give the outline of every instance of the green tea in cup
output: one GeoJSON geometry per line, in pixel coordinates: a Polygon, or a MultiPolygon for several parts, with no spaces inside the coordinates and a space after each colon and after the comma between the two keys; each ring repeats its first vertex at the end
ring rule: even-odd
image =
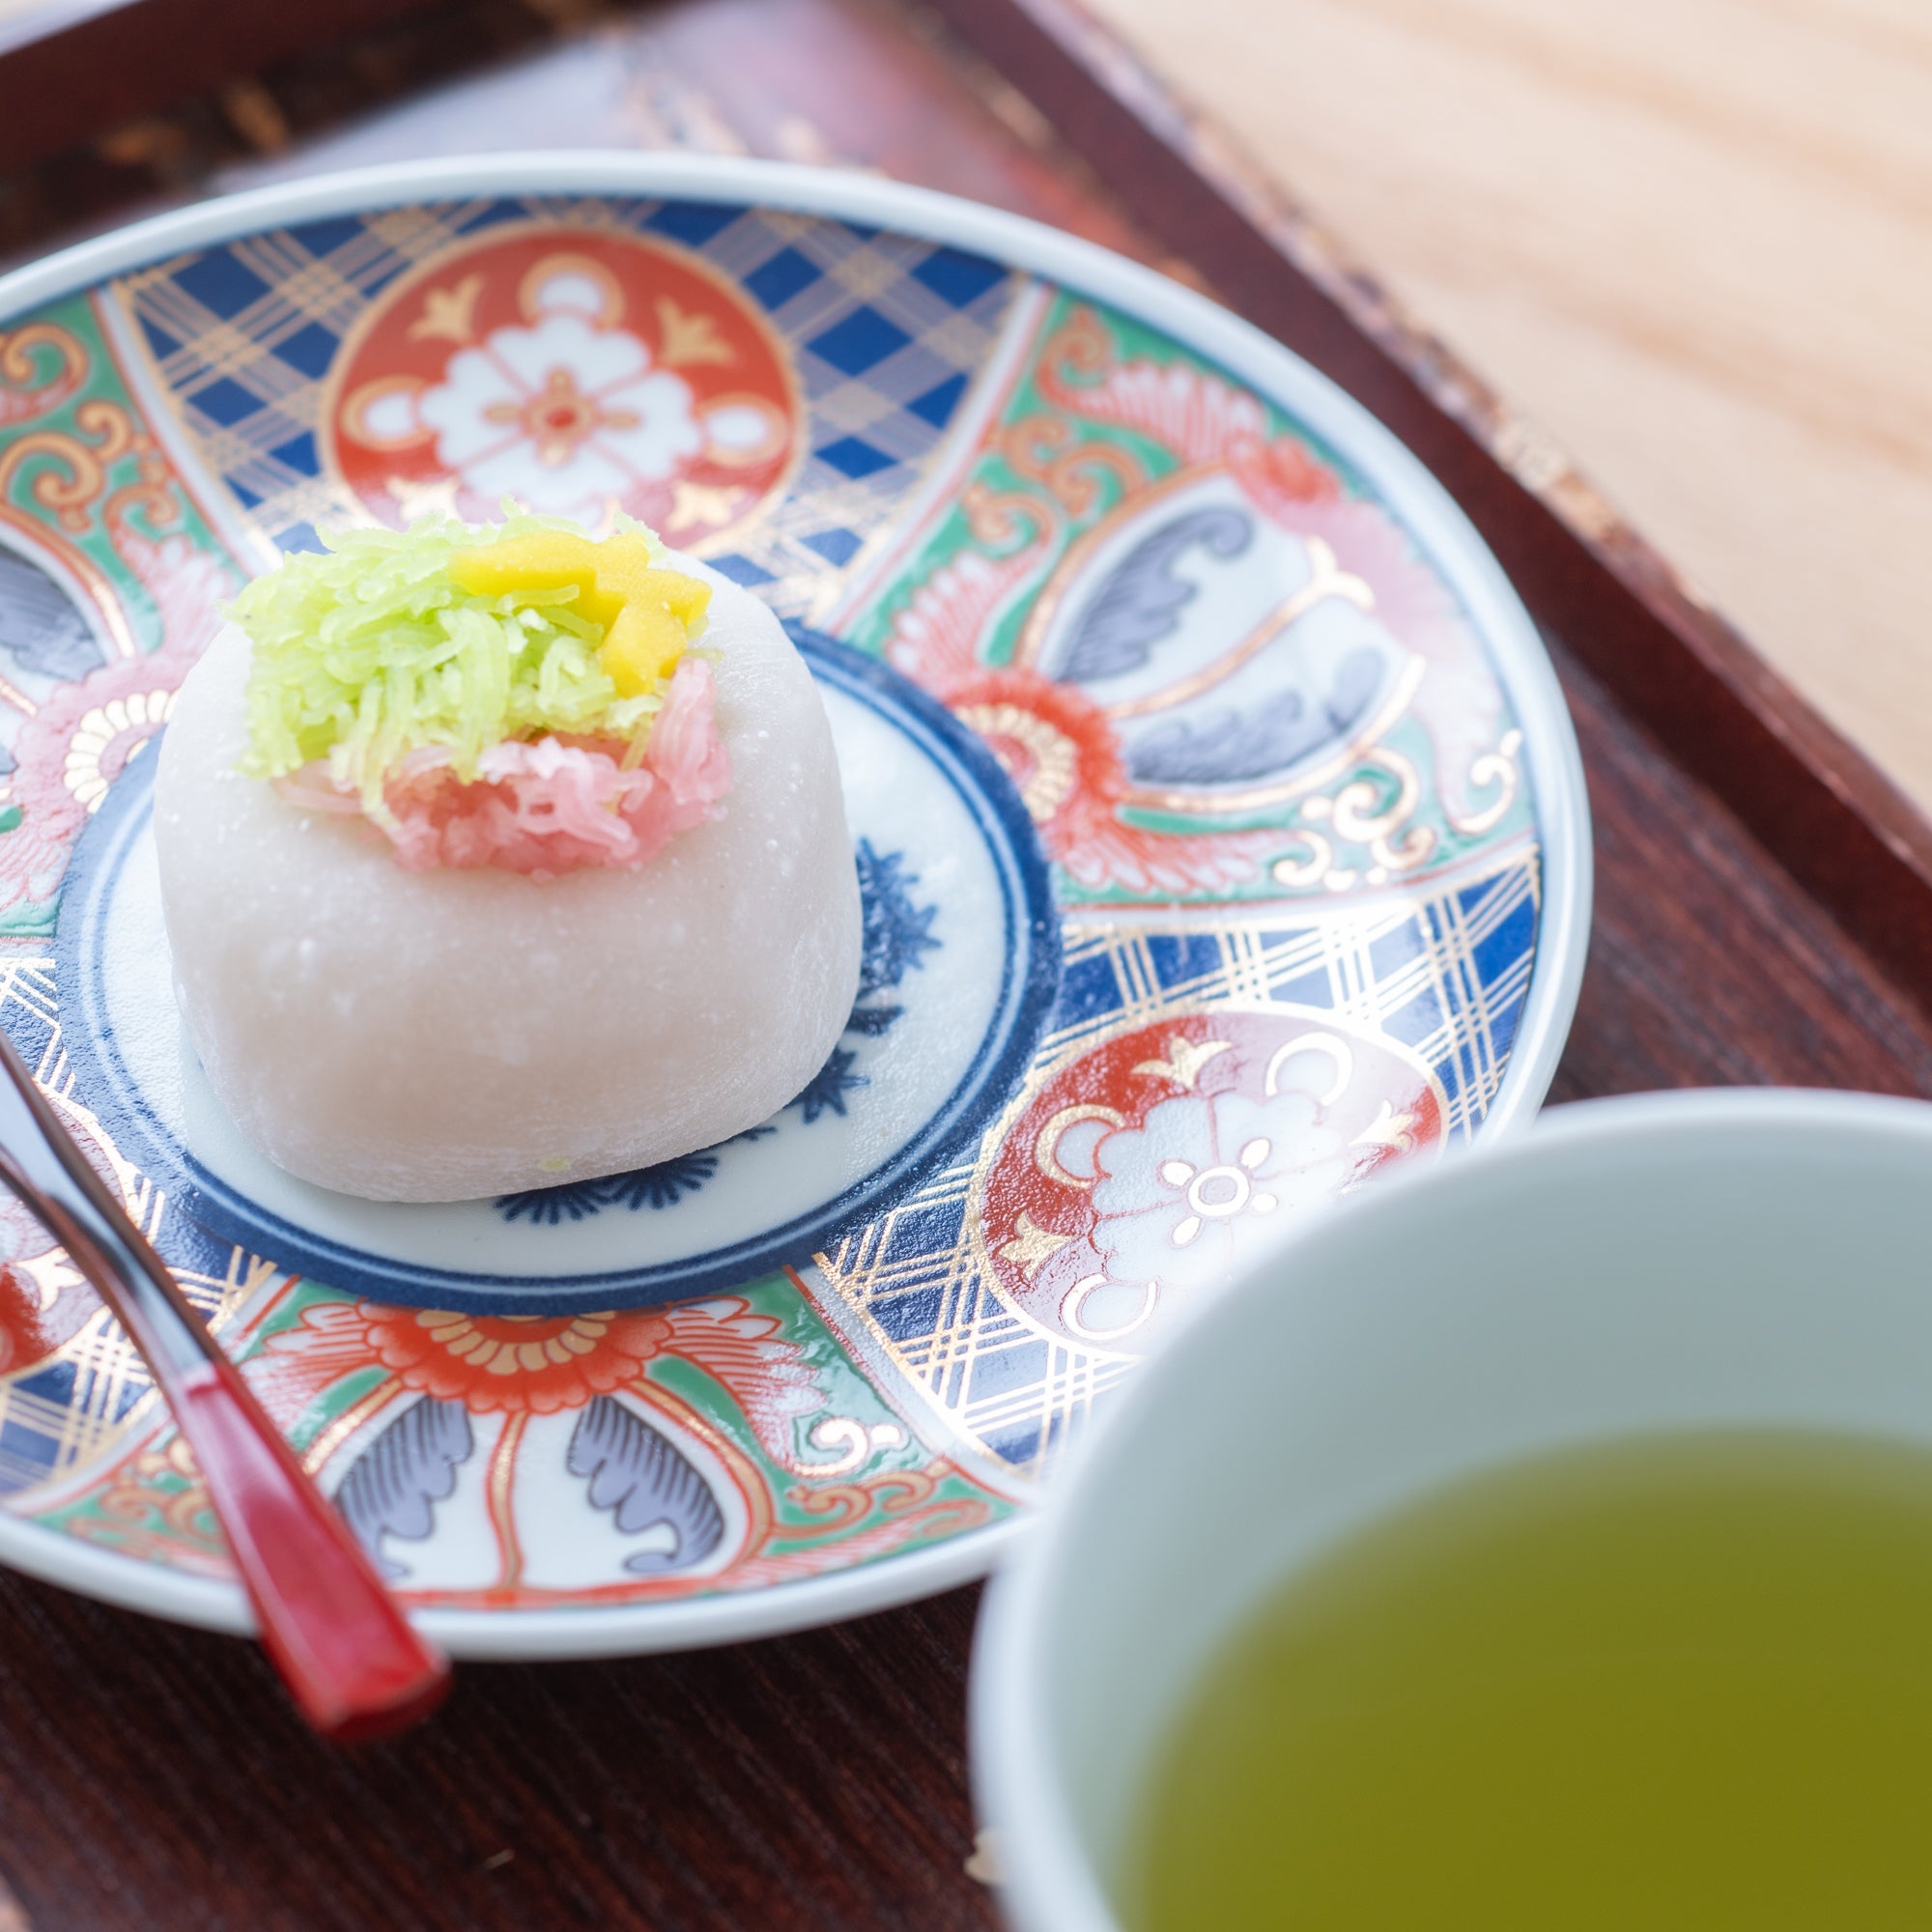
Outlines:
{"type": "Polygon", "coordinates": [[[1116,1900],[1131,1932],[1886,1932],[1932,1926],[1932,1448],[1899,1439],[1818,1432],[1727,1429],[1621,1438],[1506,1462],[1356,1529],[1296,1571],[1207,1663],[1148,1771],[1116,1900]]]}
{"type": "Polygon", "coordinates": [[[974,1678],[974,1780],[1015,1932],[1932,1932],[1932,1270],[1926,1264],[1932,1106],[1870,1096],[1747,1091],[1626,1097],[1557,1110],[1520,1144],[1414,1176],[1307,1227],[1189,1320],[1098,1425],[990,1593],[974,1678]]]}

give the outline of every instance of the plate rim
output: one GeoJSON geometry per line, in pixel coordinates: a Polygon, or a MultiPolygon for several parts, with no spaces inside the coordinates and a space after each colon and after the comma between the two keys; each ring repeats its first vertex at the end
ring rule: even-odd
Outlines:
{"type": "MultiPolygon", "coordinates": [[[[458,1660],[488,1662],[587,1660],[701,1649],[790,1634],[895,1608],[982,1578],[994,1569],[1010,1542],[1031,1525],[1031,1504],[1020,1503],[1019,1513],[932,1545],[869,1558],[846,1570],[754,1588],[635,1605],[500,1610],[407,1606],[411,1622],[458,1660]]],[[[103,1603],[167,1621],[241,1636],[257,1635],[258,1624],[240,1584],[177,1570],[66,1536],[60,1532],[0,1513],[0,1562],[10,1569],[103,1603]]]]}
{"type": "MultiPolygon", "coordinates": [[[[1368,411],[1295,353],[1203,295],[1098,244],[1004,210],[877,176],[745,157],[584,148],[382,163],[242,190],[129,223],[0,276],[0,322],[168,255],[270,226],[454,195],[626,195],[743,204],[850,221],[977,253],[1134,315],[1274,400],[1337,448],[1399,515],[1459,596],[1493,661],[1520,723],[1538,819],[1539,940],[1520,1022],[1502,1082],[1473,1145],[1494,1145],[1533,1122],[1570,1031],[1581,986],[1590,924],[1594,871],[1587,794],[1574,723],[1532,618],[1474,524],[1425,465],[1368,411]]],[[[853,1569],[750,1592],[611,1608],[411,1613],[457,1656],[493,1659],[611,1656],[724,1643],[807,1628],[908,1603],[986,1574],[1030,1518],[1024,1513],[936,1546],[875,1558],[853,1569]]],[[[0,1562],[91,1596],[168,1618],[239,1634],[253,1629],[240,1587],[92,1548],[0,1508],[0,1562]]]]}

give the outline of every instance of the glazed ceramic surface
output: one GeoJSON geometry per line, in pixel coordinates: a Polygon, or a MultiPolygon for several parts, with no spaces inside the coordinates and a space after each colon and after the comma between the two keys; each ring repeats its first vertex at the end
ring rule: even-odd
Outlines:
{"type": "MultiPolygon", "coordinates": [[[[551,1655],[721,1639],[875,1607],[980,1572],[1062,1445],[1181,1311],[1339,1196],[1528,1119],[1547,1086],[1575,1001],[1588,913],[1587,822],[1569,721],[1526,617],[1459,513],[1388,436],[1291,355],[1174,284],[1029,223],[876,181],[727,161],[568,156],[388,170],[244,197],[151,223],[14,276],[0,295],[0,1018],[405,1594],[459,1652],[551,1655]],[[594,523],[621,507],[759,592],[813,646],[853,802],[873,977],[825,1074],[757,1138],[633,1177],[455,1209],[440,1231],[293,1196],[212,1118],[172,1036],[143,835],[152,743],[224,596],[322,527],[445,510],[491,517],[503,496],[594,523]],[[924,1040],[937,1071],[910,1102],[893,1084],[924,1040]]],[[[0,1285],[0,1555],[116,1600],[235,1628],[243,1614],[202,1492],[127,1344],[43,1238],[9,1207],[0,1285]]]]}
{"type": "Polygon", "coordinates": [[[1156,1364],[1103,1424],[988,1600],[973,1669],[973,1749],[979,1805],[996,1833],[1006,1906],[1020,1932],[1120,1932],[1107,1883],[1122,1864],[1149,1762],[1214,1651],[1297,1570],[1376,1519],[1514,1459],[1630,1435],[1726,1427],[1853,1432],[1932,1442],[1932,1297],[1918,1267],[1932,1146],[1932,1105],[1860,1095],[1749,1092],[1628,1097],[1555,1110],[1522,1143],[1449,1175],[1422,1175],[1304,1232],[1287,1253],[1253,1269],[1156,1364]]]}

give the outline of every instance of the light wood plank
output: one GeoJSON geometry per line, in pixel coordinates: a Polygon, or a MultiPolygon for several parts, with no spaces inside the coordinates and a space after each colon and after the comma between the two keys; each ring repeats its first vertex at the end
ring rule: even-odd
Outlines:
{"type": "Polygon", "coordinates": [[[1621,509],[1819,705],[1921,800],[1932,806],[1932,11],[1919,0],[1094,0],[1155,65],[1228,124],[1458,351],[1566,444],[1621,509]]]}

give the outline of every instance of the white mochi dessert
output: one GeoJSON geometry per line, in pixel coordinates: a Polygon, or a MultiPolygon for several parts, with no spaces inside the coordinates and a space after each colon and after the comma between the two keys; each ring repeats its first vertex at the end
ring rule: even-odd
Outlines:
{"type": "Polygon", "coordinates": [[[442,1202],[496,1195],[636,1169],[719,1143],[771,1116],[810,1081],[836,1044],[856,995],[863,921],[831,730],[810,670],[771,612],[749,592],[695,561],[654,549],[653,561],[710,587],[700,640],[666,681],[676,695],[703,683],[702,711],[684,718],[686,770],[718,779],[720,744],[729,770],[640,862],[600,859],[553,871],[516,841],[579,810],[577,850],[665,830],[667,748],[676,697],[660,701],[648,765],[598,767],[618,794],[556,806],[570,736],[498,746],[459,791],[444,753],[417,749],[389,799],[421,805],[406,829],[377,823],[320,761],[275,779],[243,774],[251,739],[249,638],[231,623],[185,680],[160,753],[153,825],[181,1014],[214,1093],[246,1138],[289,1173],[327,1188],[386,1202],[442,1202]],[[491,810],[519,869],[478,861],[460,803],[494,776],[491,810]]]}

